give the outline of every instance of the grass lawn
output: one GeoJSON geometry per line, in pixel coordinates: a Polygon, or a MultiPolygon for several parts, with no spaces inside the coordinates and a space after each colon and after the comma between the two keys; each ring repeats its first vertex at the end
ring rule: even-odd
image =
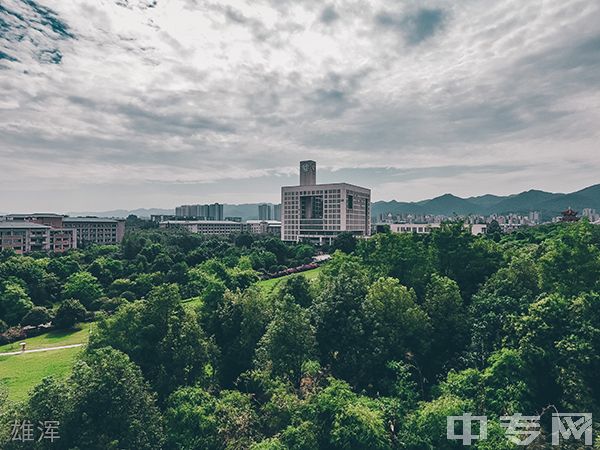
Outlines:
{"type": "Polygon", "coordinates": [[[15,401],[25,400],[30,392],[43,378],[51,375],[57,378],[64,378],[69,374],[73,365],[75,356],[83,349],[81,347],[43,352],[15,355],[13,356],[0,356],[0,385],[8,389],[8,396],[10,400],[15,401]]]}
{"type": "Polygon", "coordinates": [[[318,268],[298,273],[287,275],[282,277],[259,281],[258,284],[263,291],[263,292],[268,293],[272,292],[279,284],[290,277],[303,276],[309,281],[311,281],[318,277],[322,267],[318,267],[318,268]]]}
{"type": "Polygon", "coordinates": [[[26,350],[30,350],[42,348],[53,347],[83,343],[87,343],[89,338],[90,327],[93,327],[94,323],[82,323],[72,330],[56,330],[34,337],[0,346],[0,353],[6,353],[20,350],[20,342],[26,342],[26,350]]]}

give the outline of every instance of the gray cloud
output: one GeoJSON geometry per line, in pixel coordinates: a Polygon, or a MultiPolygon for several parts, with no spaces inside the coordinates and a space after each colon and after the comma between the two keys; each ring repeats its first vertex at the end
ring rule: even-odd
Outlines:
{"type": "Polygon", "coordinates": [[[325,7],[322,12],[320,16],[321,23],[322,22],[326,24],[330,24],[338,20],[339,18],[339,14],[338,14],[333,6],[329,5],[330,6],[325,7]]]}
{"type": "Polygon", "coordinates": [[[92,5],[85,0],[54,1],[50,10],[42,2],[5,0],[0,7],[0,126],[0,193],[0,210],[57,209],[67,201],[71,210],[110,209],[115,207],[170,206],[187,201],[277,201],[279,185],[294,183],[298,159],[318,159],[321,181],[345,180],[373,187],[374,197],[416,200],[447,192],[470,196],[487,192],[503,194],[531,188],[570,191],[599,181],[600,165],[597,155],[600,114],[600,4],[592,0],[529,2],[510,0],[484,4],[475,0],[451,4],[435,0],[391,4],[378,0],[337,2],[265,0],[236,2],[234,7],[212,0],[162,2],[121,0],[92,5]]]}
{"type": "Polygon", "coordinates": [[[418,8],[416,11],[402,14],[397,14],[384,11],[378,13],[375,17],[376,24],[380,27],[386,29],[392,29],[401,33],[409,44],[416,45],[426,40],[436,34],[441,29],[447,14],[441,9],[418,8]]]}

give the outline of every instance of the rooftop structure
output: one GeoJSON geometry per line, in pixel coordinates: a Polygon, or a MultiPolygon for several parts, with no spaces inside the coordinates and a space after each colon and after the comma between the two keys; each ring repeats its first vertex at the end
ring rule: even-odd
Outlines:
{"type": "Polygon", "coordinates": [[[575,211],[570,207],[569,208],[561,213],[562,214],[561,221],[564,222],[575,222],[579,220],[578,213],[579,212],[575,211]]]}

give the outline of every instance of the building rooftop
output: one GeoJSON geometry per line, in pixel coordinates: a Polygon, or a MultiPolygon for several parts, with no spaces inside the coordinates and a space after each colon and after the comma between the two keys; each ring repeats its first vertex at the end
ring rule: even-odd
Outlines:
{"type": "Polygon", "coordinates": [[[116,219],[104,218],[94,217],[65,217],[63,220],[64,223],[115,223],[119,221],[116,219]]]}
{"type": "Polygon", "coordinates": [[[23,221],[0,221],[0,229],[49,229],[52,227],[45,225],[43,225],[31,222],[23,221]]]}
{"type": "Polygon", "coordinates": [[[59,218],[64,217],[63,215],[54,213],[33,213],[29,214],[7,214],[6,217],[11,219],[18,218],[31,218],[29,217],[36,218],[59,218]]]}
{"type": "Polygon", "coordinates": [[[355,188],[366,191],[370,191],[371,189],[356,185],[344,182],[338,182],[334,183],[328,183],[305,185],[300,185],[282,186],[283,189],[292,188],[302,188],[303,190],[326,189],[339,188],[346,187],[355,188]]]}
{"type": "Polygon", "coordinates": [[[275,220],[247,220],[246,223],[249,224],[257,224],[266,223],[270,225],[281,225],[281,221],[275,220]]]}
{"type": "Polygon", "coordinates": [[[228,221],[206,220],[168,220],[159,223],[163,224],[161,223],[174,224],[183,224],[181,225],[188,224],[219,224],[226,225],[230,224],[235,225],[240,225],[240,222],[228,221]]]}

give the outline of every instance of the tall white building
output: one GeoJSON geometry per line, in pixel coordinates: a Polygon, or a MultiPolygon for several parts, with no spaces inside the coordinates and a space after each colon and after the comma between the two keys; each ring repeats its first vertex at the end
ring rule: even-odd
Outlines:
{"type": "Polygon", "coordinates": [[[369,189],[345,183],[316,184],[316,163],[312,161],[301,161],[300,166],[300,185],[282,187],[281,216],[281,240],[290,242],[311,241],[321,244],[330,243],[340,232],[351,232],[358,236],[369,236],[371,231],[371,193],[369,189]]]}

